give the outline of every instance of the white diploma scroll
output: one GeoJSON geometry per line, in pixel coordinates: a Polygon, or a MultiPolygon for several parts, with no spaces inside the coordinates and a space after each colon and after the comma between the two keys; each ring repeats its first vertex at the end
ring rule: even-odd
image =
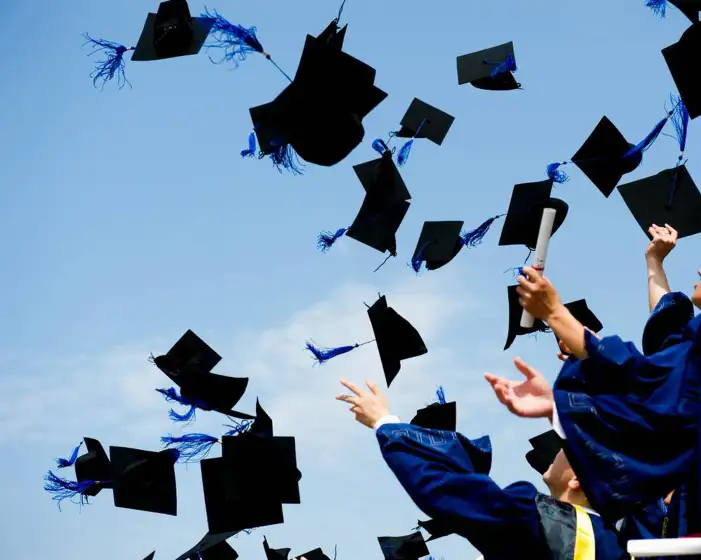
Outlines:
{"type": "Polygon", "coordinates": [[[660,539],[632,540],[628,541],[627,548],[629,555],[633,558],[666,557],[671,556],[689,556],[701,554],[701,538],[666,538],[660,539]]]}
{"type": "MultiPolygon", "coordinates": [[[[531,266],[540,274],[544,272],[549,242],[553,228],[556,215],[556,209],[545,208],[543,212],[535,252],[535,256],[534,261],[531,266]]],[[[521,319],[520,326],[523,328],[532,328],[534,324],[534,318],[531,314],[524,310],[521,319]]]]}

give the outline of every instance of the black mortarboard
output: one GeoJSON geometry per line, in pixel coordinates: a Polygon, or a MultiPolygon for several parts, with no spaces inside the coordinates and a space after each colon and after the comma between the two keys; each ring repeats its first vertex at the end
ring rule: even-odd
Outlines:
{"type": "Polygon", "coordinates": [[[399,171],[393,160],[391,151],[386,151],[382,157],[360,164],[354,166],[353,168],[360,182],[368,195],[372,194],[389,201],[403,201],[410,200],[411,196],[399,171]]]}
{"type": "Polygon", "coordinates": [[[604,196],[608,198],[624,175],[631,172],[640,165],[642,158],[642,153],[638,152],[628,158],[624,157],[635,146],[628,141],[608,118],[604,116],[581,147],[572,158],[572,162],[584,173],[604,196]]]}
{"type": "Polygon", "coordinates": [[[534,251],[537,240],[544,209],[551,208],[556,210],[556,216],[552,232],[553,236],[563,223],[568,213],[568,205],[562,200],[551,197],[553,180],[547,180],[538,182],[518,184],[514,186],[510,202],[503,226],[499,242],[499,246],[514,245],[524,245],[534,251]]]}
{"type": "Polygon", "coordinates": [[[546,472],[563,446],[562,440],[553,429],[528,440],[533,448],[526,455],[526,459],[530,466],[542,475],[546,472]]]}
{"type": "Polygon", "coordinates": [[[263,545],[266,556],[266,560],[287,560],[291,549],[289,548],[278,549],[274,549],[270,548],[266,538],[264,537],[263,545]]]}
{"type": "Polygon", "coordinates": [[[574,317],[578,321],[593,332],[596,333],[600,332],[603,328],[603,324],[589,308],[585,299],[581,299],[566,304],[565,306],[574,317]]]}
{"type": "Polygon", "coordinates": [[[684,103],[691,119],[698,117],[701,113],[701,87],[699,77],[701,73],[701,66],[699,62],[698,54],[701,50],[701,23],[693,23],[682,35],[678,42],[661,50],[680,96],[684,103]]]}
{"type": "Polygon", "coordinates": [[[177,498],[174,465],[177,459],[177,454],[170,450],[155,452],[129,448],[110,446],[110,457],[114,479],[114,505],[118,507],[177,516],[177,498]]]}
{"type": "Polygon", "coordinates": [[[274,434],[273,423],[272,419],[262,407],[257,398],[256,405],[256,413],[254,421],[249,430],[247,430],[247,434],[252,435],[258,435],[268,437],[273,437],[274,434]]]}
{"type": "Polygon", "coordinates": [[[201,555],[201,560],[235,560],[239,557],[235,550],[226,543],[227,540],[237,534],[237,531],[218,534],[207,533],[196,545],[175,560],[200,560],[198,555],[201,555]]]}
{"type": "Polygon", "coordinates": [[[625,203],[642,230],[649,238],[648,228],[653,224],[661,225],[669,224],[678,231],[679,239],[701,233],[701,194],[684,164],[675,168],[665,170],[655,175],[619,186],[620,193],[625,203]]]}
{"type": "Polygon", "coordinates": [[[520,88],[520,84],[516,81],[511,71],[516,67],[513,41],[491,48],[457,57],[457,65],[458,81],[460,85],[470,83],[477,88],[487,90],[512,90],[520,88]]]}
{"type": "Polygon", "coordinates": [[[269,437],[246,433],[236,436],[226,436],[222,438],[222,456],[225,466],[225,491],[229,500],[240,501],[258,499],[277,501],[283,504],[301,504],[299,489],[300,472],[297,467],[295,437],[269,437]]]}
{"type": "Polygon", "coordinates": [[[209,531],[213,533],[222,533],[284,523],[284,519],[282,505],[279,500],[271,500],[264,496],[253,497],[245,500],[229,500],[226,495],[225,484],[227,474],[223,457],[215,459],[205,459],[200,462],[203,484],[203,488],[209,531]]]}
{"type": "Polygon", "coordinates": [[[252,419],[251,416],[238,413],[232,413],[233,408],[245,393],[248,383],[248,378],[236,378],[210,373],[199,375],[191,375],[180,382],[182,397],[191,402],[197,402],[199,408],[210,410],[242,418],[252,419]]]}
{"type": "Polygon", "coordinates": [[[425,542],[429,542],[452,534],[456,531],[450,528],[450,524],[448,521],[442,520],[431,519],[426,521],[418,521],[418,527],[426,531],[431,535],[425,542]]]}
{"type": "Polygon", "coordinates": [[[215,19],[204,17],[193,18],[186,0],[167,0],[160,3],[157,14],[149,13],[142,32],[132,57],[132,61],[150,61],[197,54],[201,49],[214,23],[215,19]]]}
{"type": "Polygon", "coordinates": [[[425,262],[426,270],[436,270],[449,263],[460,251],[463,245],[461,233],[464,221],[426,221],[423,227],[411,262],[425,262]]]}
{"type": "Polygon", "coordinates": [[[155,551],[154,551],[148,555],[148,556],[143,559],[145,560],[153,560],[155,556],[155,551]]]}
{"type": "Polygon", "coordinates": [[[177,384],[180,373],[208,373],[223,359],[207,344],[191,330],[188,330],[165,355],[159,356],[154,359],[155,364],[177,384]]]}
{"type": "Polygon", "coordinates": [[[388,388],[401,369],[401,360],[417,357],[426,354],[428,351],[425,344],[417,330],[405,319],[398,314],[393,308],[389,307],[385,296],[381,296],[368,310],[368,315],[371,323],[385,376],[388,388]]]}
{"type": "Polygon", "coordinates": [[[438,402],[433,403],[422,409],[418,410],[416,416],[412,419],[411,424],[425,428],[430,429],[449,431],[456,431],[456,402],[445,402],[445,397],[442,387],[437,390],[438,402]]]}
{"type": "Polygon", "coordinates": [[[454,121],[454,117],[416,98],[415,97],[400,123],[401,129],[395,136],[402,138],[425,138],[440,146],[443,142],[454,121]]]}
{"type": "Polygon", "coordinates": [[[99,441],[95,439],[87,437],[83,440],[86,446],[87,452],[76,458],[74,465],[77,482],[90,481],[97,482],[91,486],[86,490],[81,493],[86,496],[96,496],[103,488],[108,489],[113,488],[113,475],[110,461],[103,447],[99,441]]]}
{"type": "Polygon", "coordinates": [[[305,560],[330,560],[329,557],[324,554],[321,548],[317,548],[310,551],[299,555],[294,558],[297,560],[301,560],[301,558],[305,558],[305,560]]]}
{"type": "Polygon", "coordinates": [[[520,323],[523,312],[523,309],[519,302],[519,296],[516,291],[517,285],[508,286],[509,318],[509,325],[506,343],[503,350],[508,350],[518,336],[529,334],[536,332],[546,332],[550,330],[545,323],[539,319],[535,319],[533,326],[529,328],[521,327],[520,323]]]}
{"type": "Polygon", "coordinates": [[[346,232],[346,236],[355,240],[383,253],[388,252],[393,256],[397,254],[396,234],[407,213],[411,203],[403,200],[388,201],[375,195],[368,194],[364,199],[363,203],[355,219],[346,232]]]}
{"type": "Polygon", "coordinates": [[[666,0],[683,13],[692,23],[699,23],[699,13],[701,10],[701,0],[666,0]]]}
{"type": "Polygon", "coordinates": [[[397,537],[378,537],[378,541],[382,549],[385,560],[415,560],[430,555],[422,534],[418,531],[409,535],[397,537]]]}

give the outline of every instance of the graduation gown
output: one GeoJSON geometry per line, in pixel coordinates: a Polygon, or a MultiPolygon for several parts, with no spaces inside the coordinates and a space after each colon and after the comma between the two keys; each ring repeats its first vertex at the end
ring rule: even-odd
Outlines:
{"type": "Polygon", "coordinates": [[[593,508],[611,522],[633,514],[636,507],[656,499],[681,485],[691,471],[698,443],[699,391],[701,384],[701,316],[684,323],[676,314],[683,304],[677,294],[668,294],[649,318],[646,330],[655,334],[647,350],[660,350],[650,355],[643,354],[631,343],[614,336],[599,339],[585,330],[585,345],[589,356],[588,360],[568,362],[555,383],[554,396],[557,416],[565,436],[565,451],[593,508]],[[662,320],[666,316],[674,316],[675,320],[662,320]]]}
{"type": "Polygon", "coordinates": [[[531,560],[575,560],[575,548],[580,549],[576,560],[607,560],[628,558],[618,543],[616,532],[599,517],[539,493],[529,482],[517,482],[502,489],[488,475],[491,465],[491,445],[487,437],[472,441],[457,433],[427,429],[407,424],[384,424],[376,432],[384,459],[417,507],[432,518],[468,540],[489,560],[524,558],[531,560]]]}

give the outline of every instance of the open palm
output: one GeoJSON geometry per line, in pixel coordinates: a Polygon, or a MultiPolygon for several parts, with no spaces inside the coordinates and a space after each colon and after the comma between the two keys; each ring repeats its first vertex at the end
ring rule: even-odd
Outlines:
{"type": "Polygon", "coordinates": [[[522,381],[513,381],[485,373],[485,377],[492,387],[499,401],[503,404],[514,414],[521,417],[536,418],[551,417],[554,405],[552,389],[546,379],[536,370],[518,358],[513,361],[517,369],[527,378],[522,381]]]}

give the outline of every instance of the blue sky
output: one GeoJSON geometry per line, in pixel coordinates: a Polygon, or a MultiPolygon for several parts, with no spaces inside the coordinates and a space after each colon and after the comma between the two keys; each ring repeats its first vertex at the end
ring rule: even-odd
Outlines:
{"type": "MultiPolygon", "coordinates": [[[[506,209],[513,184],[541,180],[548,162],[570,158],[605,113],[633,143],[641,140],[664,113],[664,103],[674,86],[659,50],[676,41],[688,22],[671,8],[665,21],[652,16],[640,0],[599,4],[543,0],[539,2],[347,2],[343,21],[350,23],[344,50],[377,68],[376,84],[391,95],[365,121],[366,141],[332,170],[307,165],[304,176],[281,175],[266,161],[240,159],[251,126],[247,108],[272,100],[286,83],[264,59],[253,55],[236,70],[211,64],[206,56],[126,65],[133,89],[95,91],[89,78],[93,63],[80,48],[82,32],[124,43],[135,43],[146,15],[158,7],[131,0],[111,4],[78,0],[71,3],[7,0],[0,7],[0,28],[7,46],[2,53],[0,125],[4,139],[0,175],[0,243],[4,264],[0,334],[0,454],[0,490],[7,512],[0,533],[6,555],[17,559],[140,560],[155,548],[157,560],[167,560],[190,548],[206,532],[199,466],[178,466],[179,515],[173,518],[114,508],[108,491],[82,510],[67,504],[60,513],[42,489],[42,474],[86,435],[108,444],[158,449],[158,437],[172,431],[165,406],[153,389],[167,382],[145,359],[166,350],[190,327],[225,357],[217,372],[252,379],[241,408],[253,412],[256,395],[275,420],[277,434],[297,436],[303,505],[285,507],[286,523],[230,541],[243,558],[263,558],[262,537],[297,554],[320,546],[330,555],[337,543],[340,558],[382,558],[376,536],[407,534],[421,517],[382,462],[372,433],[356,423],[335,397],[339,378],[383,380],[378,357],[371,345],[316,369],[302,348],[308,336],[329,347],[371,339],[363,301],[370,303],[379,291],[424,334],[430,354],[406,363],[388,394],[394,411],[407,419],[431,400],[439,383],[458,404],[459,430],[470,438],[490,433],[495,450],[493,474],[500,483],[539,479],[523,459],[529,437],[548,428],[544,422],[513,419],[495,402],[481,373],[512,373],[511,359],[518,354],[553,379],[559,369],[553,337],[521,338],[505,353],[507,268],[522,264],[524,249],[497,247],[499,224],[479,248],[464,251],[446,268],[417,277],[406,266],[424,220],[464,220],[469,228],[506,209]],[[457,117],[442,147],[418,141],[403,174],[414,201],[398,236],[399,256],[373,275],[383,256],[347,238],[325,256],[315,250],[317,231],[348,226],[364,196],[351,165],[373,159],[372,139],[394,129],[415,95],[457,117]],[[523,92],[486,92],[456,84],[455,56],[514,40],[523,92]]],[[[644,251],[647,241],[616,192],[607,200],[574,168],[570,180],[555,191],[570,204],[570,216],[551,244],[548,273],[567,301],[585,297],[610,332],[638,342],[647,311],[644,251]]],[[[289,73],[294,71],[306,33],[318,34],[338,12],[335,1],[299,0],[295,2],[210,4],[235,23],[257,26],[262,44],[289,73]]],[[[672,287],[690,292],[696,278],[701,240],[684,239],[667,263],[672,287]]],[[[677,144],[662,136],[628,180],[648,176],[675,164],[677,144]]],[[[447,559],[478,556],[467,543],[454,536],[431,544],[432,553],[447,559]]],[[[687,146],[689,171],[700,178],[694,122],[687,146]]],[[[221,421],[203,413],[193,429],[216,433],[221,421]]],[[[191,1],[193,14],[205,5],[191,1]]]]}

